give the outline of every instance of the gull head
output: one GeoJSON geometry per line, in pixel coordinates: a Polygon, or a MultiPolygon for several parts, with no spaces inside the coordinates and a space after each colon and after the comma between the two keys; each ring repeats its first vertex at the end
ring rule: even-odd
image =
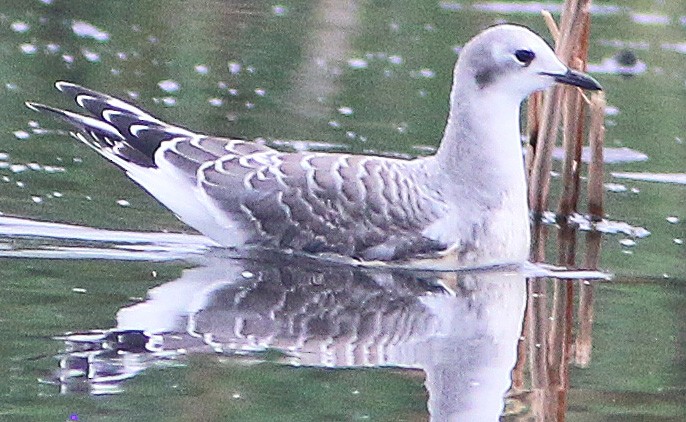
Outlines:
{"type": "Polygon", "coordinates": [[[480,91],[490,91],[513,96],[516,100],[521,101],[533,92],[547,88],[556,82],[580,87],[585,89],[594,90],[602,89],[599,83],[587,75],[570,69],[559,60],[550,46],[537,34],[525,27],[511,24],[501,24],[489,28],[477,35],[466,44],[461,52],[455,72],[456,83],[464,82],[465,78],[471,80],[480,91]]]}

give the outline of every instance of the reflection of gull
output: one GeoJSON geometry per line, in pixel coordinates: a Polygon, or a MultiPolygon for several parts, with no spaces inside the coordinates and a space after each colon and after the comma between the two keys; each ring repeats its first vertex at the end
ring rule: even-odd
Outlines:
{"type": "MultiPolygon", "coordinates": [[[[110,391],[117,383],[177,351],[188,353],[243,353],[271,348],[285,352],[287,364],[332,367],[363,367],[374,366],[418,368],[426,372],[426,386],[429,392],[429,409],[434,420],[497,420],[503,408],[504,397],[510,385],[510,372],[514,366],[525,301],[525,283],[522,275],[510,273],[468,273],[439,277],[434,273],[388,272],[339,266],[328,267],[299,260],[278,261],[240,260],[206,256],[206,265],[185,271],[181,278],[152,289],[147,301],[119,310],[117,328],[98,334],[81,334],[66,337],[73,352],[62,359],[66,375],[72,367],[90,373],[90,380],[96,391],[110,391]],[[447,294],[444,285],[449,286],[453,293],[447,294]]],[[[65,385],[79,385],[68,378],[65,385]]]]}
{"type": "Polygon", "coordinates": [[[529,226],[519,127],[520,102],[531,93],[558,82],[596,90],[601,88],[591,77],[568,69],[540,37],[522,26],[498,25],[483,31],[465,45],[455,66],[449,116],[441,145],[434,156],[405,160],[374,156],[307,152],[283,153],[254,142],[201,135],[164,122],[126,102],[68,82],[57,82],[57,87],[88,112],[89,116],[28,102],[30,108],[53,114],[77,128],[77,137],[113,163],[189,225],[226,247],[250,245],[315,253],[333,253],[369,261],[401,261],[423,258],[443,260],[420,263],[451,268],[527,260],[529,241],[529,226]]]}

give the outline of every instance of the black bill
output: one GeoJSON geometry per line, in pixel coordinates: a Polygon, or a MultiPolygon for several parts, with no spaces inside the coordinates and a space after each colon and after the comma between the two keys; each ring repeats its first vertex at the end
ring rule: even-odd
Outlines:
{"type": "Polygon", "coordinates": [[[595,79],[588,75],[574,70],[568,69],[568,71],[564,74],[559,75],[555,74],[543,73],[553,77],[556,82],[579,87],[584,89],[591,90],[602,90],[602,86],[595,79]]]}

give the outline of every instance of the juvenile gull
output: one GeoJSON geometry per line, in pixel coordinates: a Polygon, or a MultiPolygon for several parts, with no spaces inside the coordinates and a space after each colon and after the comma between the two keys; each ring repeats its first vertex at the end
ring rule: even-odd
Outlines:
{"type": "Polygon", "coordinates": [[[525,180],[521,151],[519,117],[520,102],[534,91],[544,89],[557,82],[592,90],[602,89],[594,79],[565,67],[542,38],[524,27],[504,23],[481,32],[464,46],[455,65],[449,115],[440,146],[434,156],[406,160],[376,156],[311,152],[284,153],[249,141],[202,135],[161,121],[129,103],[68,82],[57,82],[55,86],[91,114],[83,115],[35,103],[26,103],[32,109],[53,114],[78,128],[73,135],[125,171],[127,175],[186,223],[225,247],[258,247],[289,250],[313,254],[329,253],[365,261],[391,261],[404,264],[444,268],[515,263],[527,260],[529,245],[529,224],[525,180]]]}

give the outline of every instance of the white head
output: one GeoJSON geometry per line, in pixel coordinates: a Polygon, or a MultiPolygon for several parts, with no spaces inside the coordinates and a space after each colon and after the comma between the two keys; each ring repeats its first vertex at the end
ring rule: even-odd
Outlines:
{"type": "Polygon", "coordinates": [[[502,24],[487,29],[476,36],[465,45],[460,55],[455,71],[456,84],[472,81],[479,90],[491,90],[514,95],[517,100],[521,101],[534,91],[545,89],[555,82],[563,83],[593,90],[601,89],[600,85],[590,76],[571,70],[559,60],[549,45],[539,36],[525,27],[508,24],[502,24]]]}

